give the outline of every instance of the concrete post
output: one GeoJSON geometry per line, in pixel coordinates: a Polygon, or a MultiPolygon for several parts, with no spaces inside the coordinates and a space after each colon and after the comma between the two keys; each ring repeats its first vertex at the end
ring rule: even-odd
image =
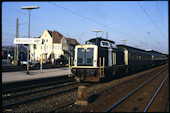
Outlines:
{"type": "Polygon", "coordinates": [[[85,86],[79,86],[78,89],[78,97],[76,101],[76,104],[79,105],[88,105],[88,100],[87,91],[87,87],[85,86]]]}
{"type": "MultiPolygon", "coordinates": [[[[18,55],[17,46],[18,44],[15,45],[14,56],[14,65],[17,66],[18,64],[18,55]]],[[[18,17],[16,20],[16,38],[18,38],[18,17]]]]}

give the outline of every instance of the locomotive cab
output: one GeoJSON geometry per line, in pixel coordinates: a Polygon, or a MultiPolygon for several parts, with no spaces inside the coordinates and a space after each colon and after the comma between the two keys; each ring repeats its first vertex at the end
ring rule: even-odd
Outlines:
{"type": "Polygon", "coordinates": [[[75,76],[75,80],[78,81],[96,81],[94,82],[100,81],[101,78],[105,78],[105,72],[107,72],[107,70],[114,70],[112,69],[116,64],[121,63],[116,59],[122,58],[124,57],[117,56],[118,54],[116,53],[120,53],[117,48],[113,41],[107,40],[108,39],[98,38],[94,38],[90,40],[86,41],[85,45],[78,45],[75,47],[74,66],[72,66],[72,72],[75,76]]]}

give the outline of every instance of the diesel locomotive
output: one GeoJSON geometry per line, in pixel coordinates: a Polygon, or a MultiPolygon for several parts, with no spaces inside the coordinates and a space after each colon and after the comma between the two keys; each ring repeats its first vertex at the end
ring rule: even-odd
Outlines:
{"type": "Polygon", "coordinates": [[[73,62],[73,66],[69,66],[71,67],[71,71],[76,81],[85,81],[96,82],[101,80],[102,79],[107,79],[114,76],[126,73],[130,71],[134,71],[141,68],[144,68],[156,66],[164,64],[168,61],[166,55],[152,50],[151,51],[147,51],[125,45],[116,45],[115,42],[110,40],[99,37],[86,41],[85,45],[77,45],[75,48],[75,52],[73,62]]]}

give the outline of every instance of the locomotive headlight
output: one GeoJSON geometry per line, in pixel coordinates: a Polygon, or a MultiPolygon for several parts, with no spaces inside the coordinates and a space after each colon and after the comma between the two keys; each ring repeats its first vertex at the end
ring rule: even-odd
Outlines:
{"type": "Polygon", "coordinates": [[[74,60],[74,66],[76,64],[76,60],[74,60]]]}
{"type": "Polygon", "coordinates": [[[97,61],[96,60],[92,61],[94,62],[94,66],[97,66],[97,61]]]}

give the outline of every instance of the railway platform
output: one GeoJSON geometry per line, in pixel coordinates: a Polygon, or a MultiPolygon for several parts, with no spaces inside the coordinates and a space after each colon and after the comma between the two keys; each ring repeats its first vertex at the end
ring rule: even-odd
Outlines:
{"type": "Polygon", "coordinates": [[[47,69],[43,69],[41,73],[40,70],[29,70],[29,74],[26,74],[26,69],[25,71],[9,72],[2,72],[2,84],[12,83],[15,82],[28,81],[32,80],[36,80],[44,78],[47,78],[61,76],[66,76],[70,73],[71,75],[71,72],[68,67],[65,67],[61,68],[57,68],[47,69]]]}

